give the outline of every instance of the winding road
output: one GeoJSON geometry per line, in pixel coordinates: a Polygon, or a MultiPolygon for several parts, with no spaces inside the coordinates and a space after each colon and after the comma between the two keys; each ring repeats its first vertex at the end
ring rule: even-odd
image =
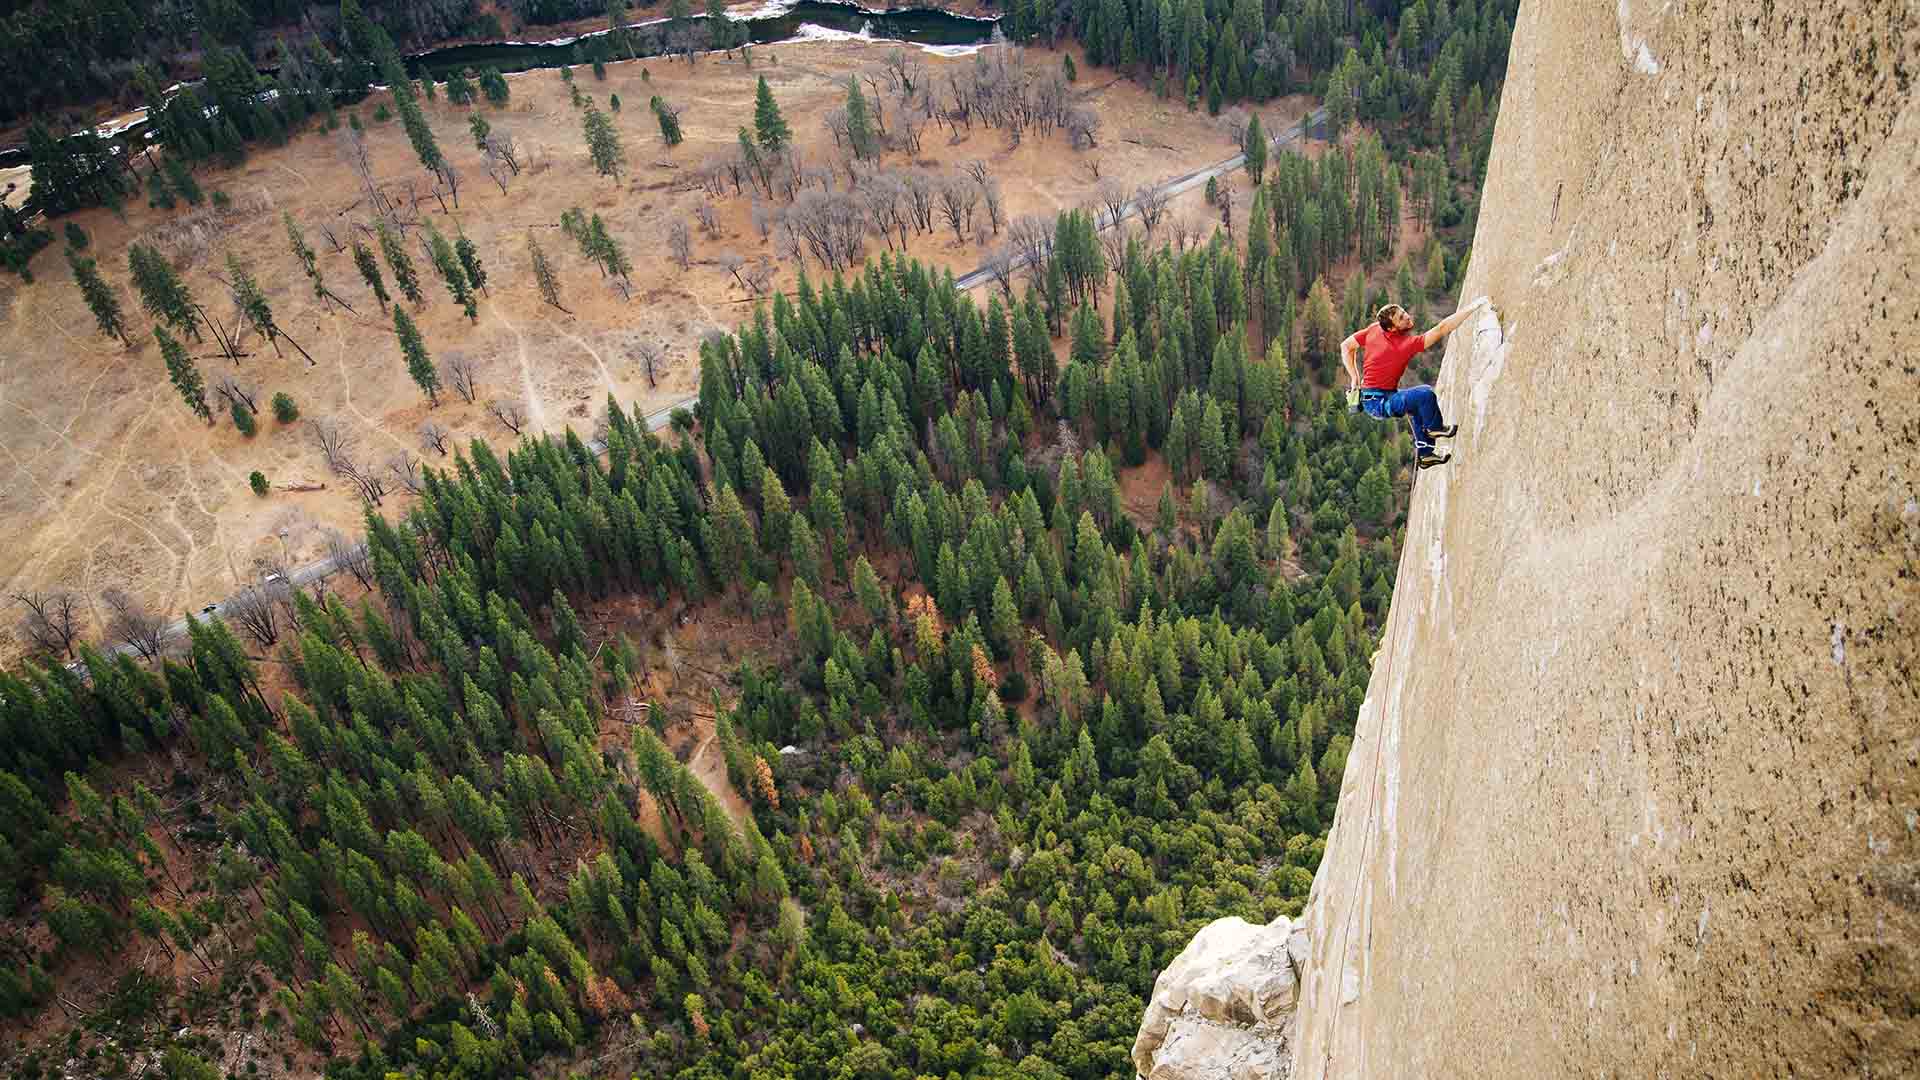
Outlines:
{"type": "MultiPolygon", "coordinates": [[[[1155,190],[1172,198],[1244,165],[1244,153],[1161,183],[1155,190]]],[[[296,568],[287,575],[292,586],[304,586],[329,577],[341,568],[333,557],[326,557],[296,568]]],[[[656,431],[668,427],[673,411],[692,408],[698,401],[696,394],[671,403],[645,415],[643,419],[646,431],[656,431]]],[[[1303,129],[1319,127],[1324,121],[1326,109],[1320,108],[1308,114],[1301,122],[1289,125],[1283,134],[1271,140],[1270,145],[1276,150],[1300,139],[1303,129]]],[[[992,267],[982,266],[957,279],[956,286],[963,290],[971,290],[995,280],[992,267]]],[[[1095,217],[1096,228],[1103,230],[1138,213],[1138,200],[1128,200],[1116,216],[1102,212],[1095,217]]],[[[177,639],[186,629],[185,617],[168,625],[165,633],[168,640],[177,639]]],[[[232,598],[207,605],[200,612],[201,617],[219,615],[230,602],[232,598]]],[[[594,438],[587,445],[596,453],[604,452],[604,442],[594,438]]],[[[124,644],[112,648],[111,653],[134,653],[132,645],[124,644]]],[[[1012,270],[1022,269],[1027,261],[1023,258],[1013,262],[1012,270]]]]}

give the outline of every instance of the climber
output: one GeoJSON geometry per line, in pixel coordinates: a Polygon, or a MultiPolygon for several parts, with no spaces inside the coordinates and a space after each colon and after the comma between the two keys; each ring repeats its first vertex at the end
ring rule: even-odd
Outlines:
{"type": "Polygon", "coordinates": [[[1353,333],[1341,343],[1341,361],[1349,379],[1348,404],[1376,419],[1407,416],[1412,430],[1420,470],[1449,462],[1451,456],[1438,453],[1432,439],[1455,436],[1458,425],[1445,425],[1434,389],[1425,384],[1399,391],[1398,384],[1411,358],[1450,335],[1489,300],[1482,296],[1422,334],[1413,333],[1413,316],[1397,304],[1386,305],[1377,312],[1375,323],[1353,333]],[[1363,347],[1366,351],[1364,375],[1356,363],[1355,352],[1363,347]]]}

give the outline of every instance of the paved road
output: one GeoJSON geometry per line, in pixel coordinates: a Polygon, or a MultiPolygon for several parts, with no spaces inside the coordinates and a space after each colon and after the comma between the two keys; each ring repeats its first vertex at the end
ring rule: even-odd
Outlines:
{"type": "MultiPolygon", "coordinates": [[[[1213,178],[1244,166],[1245,156],[1241,154],[1164,182],[1157,186],[1170,197],[1175,197],[1213,178]]],[[[289,573],[290,582],[296,586],[305,586],[330,576],[341,568],[333,558],[327,557],[298,567],[289,573]]],[[[656,431],[668,426],[672,413],[679,409],[691,409],[698,401],[697,394],[672,403],[643,417],[646,430],[656,431]]],[[[963,290],[970,290],[993,280],[993,270],[983,266],[957,279],[956,286],[963,290]]],[[[1128,200],[1117,217],[1103,213],[1096,217],[1096,227],[1103,230],[1138,213],[1137,200],[1128,200]]],[[[1270,143],[1278,149],[1299,139],[1302,125],[1294,124],[1270,143]]],[[[166,632],[169,640],[185,633],[186,620],[182,618],[169,625],[166,632]]],[[[230,599],[207,605],[200,613],[202,617],[220,614],[230,599]]],[[[1326,111],[1322,108],[1310,113],[1305,120],[1307,126],[1316,127],[1323,123],[1326,111]]],[[[604,451],[604,444],[597,439],[587,443],[596,453],[604,451]]],[[[111,650],[116,653],[133,653],[131,645],[120,645],[111,650]]],[[[1015,261],[1013,270],[1022,269],[1026,260],[1015,261]]]]}
{"type": "MultiPolygon", "coordinates": [[[[1244,153],[1162,183],[1157,189],[1172,198],[1205,183],[1208,179],[1226,174],[1245,165],[1244,153]]],[[[1102,212],[1095,216],[1096,229],[1103,230],[1138,213],[1138,200],[1127,200],[1117,216],[1102,212]]],[[[992,269],[983,266],[956,280],[956,286],[963,290],[970,290],[994,280],[992,269]]],[[[1299,140],[1302,124],[1296,123],[1288,127],[1283,135],[1270,140],[1270,147],[1277,149],[1299,140]]],[[[1312,111],[1304,120],[1307,127],[1319,127],[1325,120],[1325,107],[1312,111]]],[[[1028,260],[1021,258],[1015,261],[1011,269],[1020,270],[1028,260]]]]}

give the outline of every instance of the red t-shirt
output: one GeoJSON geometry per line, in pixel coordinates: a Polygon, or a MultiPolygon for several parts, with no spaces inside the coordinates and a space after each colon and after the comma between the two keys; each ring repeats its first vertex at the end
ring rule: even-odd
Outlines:
{"type": "Polygon", "coordinates": [[[1426,348],[1423,335],[1417,331],[1387,332],[1376,323],[1369,326],[1361,333],[1359,344],[1365,351],[1362,385],[1366,389],[1396,390],[1403,374],[1411,359],[1426,348]]]}

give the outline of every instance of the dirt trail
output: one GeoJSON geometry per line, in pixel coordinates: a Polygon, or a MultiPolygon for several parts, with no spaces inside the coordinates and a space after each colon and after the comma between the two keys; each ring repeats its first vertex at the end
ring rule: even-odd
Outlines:
{"type": "MultiPolygon", "coordinates": [[[[724,757],[715,746],[716,733],[709,731],[688,759],[687,767],[716,798],[737,823],[744,823],[752,814],[743,797],[734,789],[728,776],[724,757]]],[[[710,722],[701,721],[699,727],[707,727],[710,722]]]]}
{"type": "Polygon", "coordinates": [[[527,351],[525,338],[518,326],[506,318],[497,304],[488,304],[490,313],[515,336],[517,347],[517,354],[521,372],[522,386],[528,413],[527,425],[537,430],[544,430],[547,425],[547,414],[544,402],[535,387],[527,351]]]}

